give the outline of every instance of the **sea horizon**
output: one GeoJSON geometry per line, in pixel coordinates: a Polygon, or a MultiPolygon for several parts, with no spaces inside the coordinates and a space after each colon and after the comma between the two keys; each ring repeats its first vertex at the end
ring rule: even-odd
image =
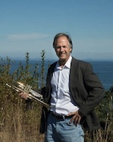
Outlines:
{"type": "MultiPolygon", "coordinates": [[[[82,60],[88,62],[92,65],[94,73],[98,76],[103,85],[105,89],[105,90],[109,90],[113,85],[113,60],[95,60],[85,59],[87,60],[82,60]]],[[[24,66],[26,62],[26,59],[20,59],[12,60],[11,58],[11,61],[15,61],[11,64],[11,72],[15,71],[19,66],[20,61],[22,63],[23,63],[24,66]]],[[[31,66],[31,68],[34,68],[36,64],[37,62],[39,66],[41,65],[42,61],[41,59],[29,59],[29,63],[31,66]]],[[[58,60],[56,59],[52,60],[48,59],[45,59],[45,69],[46,71],[44,72],[47,72],[48,66],[49,65],[58,60]]]]}

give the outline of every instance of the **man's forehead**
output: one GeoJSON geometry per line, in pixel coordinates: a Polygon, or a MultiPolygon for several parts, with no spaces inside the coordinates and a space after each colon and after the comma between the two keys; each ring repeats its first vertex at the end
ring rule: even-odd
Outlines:
{"type": "Polygon", "coordinates": [[[66,44],[64,43],[69,43],[66,37],[60,37],[58,38],[56,43],[58,44],[62,43],[66,44]]]}

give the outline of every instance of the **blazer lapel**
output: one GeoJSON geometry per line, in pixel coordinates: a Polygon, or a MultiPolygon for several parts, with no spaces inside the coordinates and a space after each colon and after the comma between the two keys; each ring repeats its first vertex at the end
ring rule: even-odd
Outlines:
{"type": "Polygon", "coordinates": [[[74,84],[74,88],[76,84],[77,86],[77,76],[78,72],[77,63],[76,59],[72,58],[71,66],[69,80],[69,86],[70,88],[73,87],[74,84]]]}

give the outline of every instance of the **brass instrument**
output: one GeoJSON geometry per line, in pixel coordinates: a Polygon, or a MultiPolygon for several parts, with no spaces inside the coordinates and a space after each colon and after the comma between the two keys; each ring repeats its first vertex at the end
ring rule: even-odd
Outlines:
{"type": "Polygon", "coordinates": [[[13,89],[17,92],[23,92],[27,93],[29,98],[32,99],[36,100],[37,101],[48,109],[49,109],[49,105],[43,101],[43,96],[37,92],[31,89],[32,87],[31,86],[27,84],[27,85],[22,84],[24,83],[18,82],[17,81],[16,85],[12,85],[12,86],[7,83],[6,82],[6,86],[7,86],[13,89]]]}

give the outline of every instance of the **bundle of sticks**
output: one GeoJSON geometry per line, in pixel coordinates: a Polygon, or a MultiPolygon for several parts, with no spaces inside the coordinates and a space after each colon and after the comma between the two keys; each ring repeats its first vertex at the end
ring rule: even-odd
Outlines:
{"type": "Polygon", "coordinates": [[[44,96],[39,93],[31,89],[33,88],[31,86],[27,84],[28,85],[24,85],[24,84],[20,82],[16,82],[15,85],[9,85],[7,82],[6,85],[7,86],[13,89],[17,92],[20,93],[18,92],[23,92],[27,93],[29,98],[32,99],[36,100],[37,101],[42,105],[49,109],[49,105],[48,104],[44,102],[43,97],[44,96]]]}

